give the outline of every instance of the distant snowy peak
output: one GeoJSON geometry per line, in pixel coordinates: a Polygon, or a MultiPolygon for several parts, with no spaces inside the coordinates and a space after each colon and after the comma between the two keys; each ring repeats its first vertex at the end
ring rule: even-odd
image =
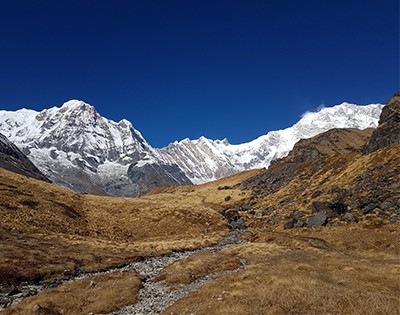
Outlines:
{"type": "Polygon", "coordinates": [[[162,149],[156,149],[150,146],[138,130],[127,120],[116,122],[102,117],[93,106],[78,100],[71,100],[59,107],[55,107],[38,112],[26,109],[22,109],[14,112],[0,111],[0,131],[13,142],[35,163],[37,167],[55,183],[82,192],[123,196],[132,196],[139,195],[151,189],[165,185],[196,184],[228,176],[241,171],[256,168],[268,167],[271,161],[286,156],[298,140],[311,137],[334,128],[352,128],[363,129],[377,126],[383,104],[374,104],[362,106],[346,103],[312,112],[307,113],[292,127],[267,133],[250,142],[241,144],[230,144],[227,139],[219,140],[211,140],[204,137],[194,140],[186,139],[174,142],[162,149]]]}
{"type": "Polygon", "coordinates": [[[133,196],[141,194],[149,189],[164,185],[175,185],[191,183],[173,162],[163,161],[159,156],[159,152],[150,146],[138,130],[134,128],[130,122],[124,119],[118,122],[107,119],[98,114],[94,107],[82,101],[72,100],[65,103],[60,107],[55,107],[38,112],[32,110],[22,109],[14,112],[0,111],[0,130],[31,158],[38,168],[56,183],[70,188],[80,192],[133,196]],[[141,176],[144,168],[152,171],[152,176],[141,176]],[[130,176],[135,178],[136,182],[132,182],[130,176]],[[146,165],[154,165],[147,169],[146,165]]]}
{"type": "Polygon", "coordinates": [[[236,145],[229,144],[227,140],[210,140],[203,137],[196,140],[185,139],[179,142],[175,142],[160,150],[172,161],[175,161],[194,183],[199,183],[230,175],[237,172],[250,169],[268,167],[271,161],[287,155],[297,141],[311,137],[334,128],[355,128],[359,129],[374,128],[378,125],[379,116],[384,105],[374,104],[361,106],[347,103],[343,103],[335,106],[323,108],[316,112],[308,112],[292,127],[276,131],[272,131],[250,142],[236,145]]]}
{"type": "Polygon", "coordinates": [[[0,127],[3,132],[18,145],[24,145],[35,148],[52,148],[66,152],[78,153],[85,157],[97,155],[97,163],[101,163],[106,160],[123,162],[126,156],[143,153],[152,149],[151,147],[137,130],[133,128],[132,124],[125,119],[117,123],[100,116],[92,105],[76,100],[72,100],[63,104],[60,108],[55,107],[38,112],[24,109],[14,112],[0,111],[2,118],[0,122],[0,127]]]}

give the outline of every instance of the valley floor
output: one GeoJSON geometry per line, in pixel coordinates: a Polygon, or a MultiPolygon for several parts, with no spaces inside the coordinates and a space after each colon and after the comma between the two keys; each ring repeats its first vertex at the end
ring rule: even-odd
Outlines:
{"type": "Polygon", "coordinates": [[[136,310],[130,306],[154,293],[147,306],[156,311],[158,300],[165,299],[165,294],[156,292],[178,292],[184,288],[182,298],[173,303],[163,303],[160,314],[365,314],[400,314],[400,294],[399,223],[385,222],[378,225],[351,222],[341,226],[302,228],[283,230],[282,224],[272,225],[259,219],[259,223],[234,230],[241,235],[223,240],[231,232],[226,219],[217,212],[237,204],[242,204],[251,197],[248,192],[234,188],[236,184],[258,172],[243,173],[218,182],[203,185],[163,189],[138,199],[98,197],[78,194],[21,176],[0,170],[1,195],[0,206],[2,217],[0,232],[0,274],[3,305],[14,297],[28,296],[41,286],[43,290],[3,309],[0,314],[108,314],[151,314],[144,308],[136,310]],[[141,287],[156,286],[158,281],[166,291],[141,291],[141,287]],[[197,250],[206,247],[213,248],[209,250],[197,250]],[[99,270],[104,272],[87,274],[99,270]]]}

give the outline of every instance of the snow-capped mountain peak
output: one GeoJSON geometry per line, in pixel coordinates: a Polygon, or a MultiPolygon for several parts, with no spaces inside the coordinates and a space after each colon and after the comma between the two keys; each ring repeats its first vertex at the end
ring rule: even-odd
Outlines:
{"type": "Polygon", "coordinates": [[[268,167],[272,160],[286,156],[293,147],[295,143],[301,139],[309,138],[333,128],[355,128],[359,129],[374,128],[378,125],[379,118],[383,105],[379,104],[374,104],[362,106],[348,103],[343,103],[332,107],[325,107],[316,112],[306,112],[294,126],[282,130],[272,131],[249,142],[241,144],[231,144],[226,140],[210,140],[203,137],[196,140],[190,140],[186,139],[180,142],[176,142],[162,149],[163,154],[170,156],[170,160],[178,160],[181,168],[194,183],[200,183],[250,169],[268,167]]]}
{"type": "MultiPolygon", "coordinates": [[[[124,119],[117,123],[100,116],[94,107],[82,101],[72,100],[65,103],[60,107],[55,107],[38,112],[24,109],[13,112],[0,111],[0,130],[29,156],[39,169],[54,182],[78,191],[88,191],[94,193],[120,195],[135,195],[140,194],[146,185],[142,184],[142,188],[130,180],[128,170],[132,174],[144,165],[157,163],[162,168],[157,170],[159,177],[165,176],[170,178],[169,174],[164,174],[163,169],[166,163],[158,158],[158,152],[149,145],[138,130],[134,128],[130,122],[124,119]]],[[[169,184],[187,184],[191,182],[182,173],[174,176],[182,180],[177,182],[168,181],[169,184]]]]}
{"type": "Polygon", "coordinates": [[[363,129],[377,126],[383,105],[377,104],[362,106],[346,103],[321,109],[317,112],[306,112],[298,122],[289,128],[269,132],[249,142],[241,144],[230,144],[227,139],[219,140],[212,140],[203,136],[195,140],[185,139],[181,141],[176,141],[161,149],[153,149],[137,129],[128,121],[124,119],[118,122],[106,119],[99,114],[94,107],[80,100],[70,100],[59,107],[55,107],[38,112],[26,109],[22,109],[14,112],[0,111],[0,131],[28,155],[38,168],[54,182],[78,191],[85,191],[93,193],[130,196],[139,194],[158,186],[196,183],[200,183],[231,175],[237,172],[254,168],[268,167],[272,160],[287,155],[297,141],[304,138],[309,138],[333,128],[354,128],[363,129]]]}

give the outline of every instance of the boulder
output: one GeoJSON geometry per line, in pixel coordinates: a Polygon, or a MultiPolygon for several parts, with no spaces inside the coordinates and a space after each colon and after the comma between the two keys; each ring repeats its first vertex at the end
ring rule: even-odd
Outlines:
{"type": "Polygon", "coordinates": [[[238,218],[237,220],[233,221],[230,222],[230,226],[234,229],[243,229],[244,225],[243,227],[245,220],[244,222],[243,218],[238,218]]]}
{"type": "Polygon", "coordinates": [[[339,215],[343,214],[347,211],[348,207],[348,205],[343,203],[323,202],[313,202],[311,206],[312,213],[325,212],[332,212],[337,215],[339,215]]]}
{"type": "Polygon", "coordinates": [[[306,226],[306,222],[300,220],[298,221],[294,224],[294,228],[299,228],[304,227],[306,226]]]}
{"type": "Polygon", "coordinates": [[[297,221],[293,218],[289,218],[287,222],[284,225],[284,229],[290,229],[294,228],[294,226],[296,222],[297,221]]]}
{"type": "Polygon", "coordinates": [[[394,207],[394,206],[391,202],[386,201],[382,202],[379,206],[379,208],[383,210],[387,210],[394,207]]]}
{"type": "Polygon", "coordinates": [[[4,308],[8,307],[11,303],[12,302],[10,298],[6,297],[0,297],[0,309],[1,307],[4,308]]]}
{"type": "Polygon", "coordinates": [[[389,219],[391,220],[388,220],[392,223],[399,223],[400,221],[400,217],[396,216],[393,217],[389,219]]]}
{"type": "Polygon", "coordinates": [[[326,214],[322,213],[318,213],[308,219],[306,224],[308,228],[309,227],[318,226],[322,226],[326,224],[327,222],[328,217],[326,214]]]}
{"type": "Polygon", "coordinates": [[[230,222],[238,220],[240,217],[240,215],[238,211],[234,209],[229,209],[225,211],[224,215],[226,219],[230,222]]]}
{"type": "Polygon", "coordinates": [[[241,206],[241,210],[243,211],[247,211],[251,209],[252,207],[249,203],[245,203],[241,206]]]}

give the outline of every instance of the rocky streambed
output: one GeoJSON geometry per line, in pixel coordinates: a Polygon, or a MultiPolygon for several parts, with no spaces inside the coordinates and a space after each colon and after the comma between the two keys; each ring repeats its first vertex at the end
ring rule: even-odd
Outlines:
{"type": "Polygon", "coordinates": [[[133,270],[140,274],[143,279],[143,287],[138,293],[136,303],[109,314],[110,315],[153,315],[158,314],[178,300],[184,297],[189,293],[195,290],[207,281],[227,273],[236,271],[246,267],[247,263],[245,260],[241,260],[241,267],[235,270],[214,273],[198,279],[189,284],[181,284],[172,288],[166,285],[162,282],[155,281],[155,279],[163,269],[176,261],[184,259],[196,253],[205,252],[216,252],[231,245],[245,242],[238,239],[239,234],[239,230],[233,230],[221,242],[214,246],[191,251],[175,252],[169,255],[149,258],[142,261],[133,263],[126,267],[129,270],[133,270]]]}
{"type": "Polygon", "coordinates": [[[223,240],[216,245],[195,250],[191,250],[176,252],[166,255],[150,257],[138,262],[134,262],[126,266],[119,268],[113,268],[103,272],[87,273],[79,275],[69,279],[48,281],[33,285],[20,286],[19,288],[13,287],[4,287],[0,288],[0,310],[5,307],[17,303],[27,297],[38,293],[44,289],[51,287],[55,287],[64,283],[108,273],[123,271],[134,271],[140,275],[143,282],[143,286],[137,294],[137,302],[132,305],[126,306],[119,310],[109,313],[109,315],[126,315],[130,314],[141,315],[139,314],[148,315],[158,314],[177,301],[196,289],[207,281],[229,272],[234,272],[246,267],[247,262],[241,259],[241,266],[235,270],[226,271],[213,273],[197,279],[189,284],[182,284],[171,287],[166,285],[162,282],[155,281],[156,278],[163,269],[176,261],[184,259],[196,253],[207,252],[216,252],[226,247],[246,242],[239,239],[240,230],[232,230],[223,240]]]}

